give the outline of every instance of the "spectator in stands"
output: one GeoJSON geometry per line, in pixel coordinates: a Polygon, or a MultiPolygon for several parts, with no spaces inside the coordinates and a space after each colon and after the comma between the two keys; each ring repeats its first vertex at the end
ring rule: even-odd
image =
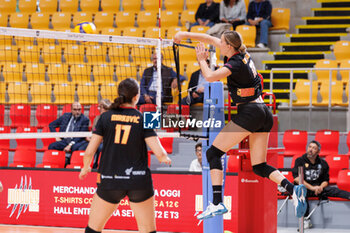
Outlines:
{"type": "MultiPolygon", "coordinates": [[[[49,124],[50,132],[56,132],[56,128],[60,127],[59,128],[59,132],[70,132],[89,131],[88,127],[89,125],[89,119],[81,113],[82,108],[80,102],[73,102],[71,109],[71,113],[66,113],[54,121],[49,124]]],[[[86,138],[81,137],[77,138],[56,138],[56,142],[51,143],[47,149],[54,150],[62,150],[66,152],[71,152],[79,150],[85,150],[88,144],[86,138]]],[[[66,165],[69,164],[71,154],[66,154],[66,165]]]]}
{"type": "Polygon", "coordinates": [[[246,24],[245,23],[246,13],[246,9],[244,0],[223,0],[220,4],[220,21],[224,23],[228,23],[232,24],[234,31],[238,25],[246,24]]]}
{"type": "MultiPolygon", "coordinates": [[[[95,131],[96,125],[100,117],[103,113],[108,111],[111,104],[111,101],[108,99],[101,99],[98,105],[98,108],[100,112],[100,115],[96,116],[94,119],[92,126],[92,131],[95,131]]],[[[95,154],[93,164],[93,168],[97,168],[98,164],[98,161],[101,150],[102,152],[103,143],[104,142],[102,142],[97,149],[96,153],[95,154]]],[[[88,136],[87,141],[90,141],[91,137],[89,137],[88,136]]]]}
{"type": "Polygon", "coordinates": [[[212,0],[206,0],[206,2],[201,4],[200,5],[196,12],[195,17],[196,22],[191,25],[191,27],[196,26],[207,26],[211,27],[214,26],[215,23],[219,22],[219,3],[212,2],[214,1],[212,0]]]}
{"type": "Polygon", "coordinates": [[[190,165],[189,171],[192,172],[201,172],[202,170],[202,143],[200,142],[195,145],[195,151],[197,158],[192,161],[190,165]]]}
{"type": "MultiPolygon", "coordinates": [[[[201,70],[202,69],[200,69],[192,73],[188,87],[188,96],[182,99],[182,104],[185,105],[192,105],[198,103],[203,103],[204,95],[204,86],[207,82],[203,76],[201,70]]],[[[208,66],[209,64],[209,60],[207,60],[208,66]]]]}
{"type": "Polygon", "coordinates": [[[268,35],[269,27],[271,27],[272,26],[271,19],[272,6],[269,0],[255,0],[250,2],[248,9],[247,18],[247,24],[253,26],[260,27],[260,40],[258,44],[257,43],[257,47],[262,48],[266,48],[268,44],[268,35]]]}
{"type": "Polygon", "coordinates": [[[0,192],[4,191],[3,190],[3,186],[0,180],[0,192]]]}
{"type": "MultiPolygon", "coordinates": [[[[157,78],[157,56],[154,52],[151,57],[152,58],[153,66],[145,69],[140,83],[140,89],[141,91],[139,100],[138,105],[145,104],[156,104],[157,78]]],[[[172,99],[171,88],[177,88],[177,75],[175,71],[171,68],[161,64],[162,88],[162,103],[168,102],[172,102],[173,98],[172,99]]],[[[184,81],[185,77],[180,75],[180,81],[184,81]]],[[[162,59],[163,61],[163,54],[162,59]]]]}
{"type": "MultiPolygon", "coordinates": [[[[350,200],[350,193],[346,191],[338,189],[337,187],[328,186],[329,182],[329,167],[326,161],[319,157],[319,153],[321,149],[321,144],[317,141],[314,140],[309,143],[306,153],[300,157],[295,160],[295,164],[292,170],[295,183],[299,183],[298,171],[298,167],[302,166],[304,170],[304,184],[307,189],[307,194],[306,198],[307,208],[305,215],[305,217],[309,215],[309,204],[307,200],[308,197],[318,197],[321,199],[327,199],[327,197],[338,197],[350,200]]],[[[312,225],[309,219],[304,222],[304,228],[310,228],[312,225]]]]}

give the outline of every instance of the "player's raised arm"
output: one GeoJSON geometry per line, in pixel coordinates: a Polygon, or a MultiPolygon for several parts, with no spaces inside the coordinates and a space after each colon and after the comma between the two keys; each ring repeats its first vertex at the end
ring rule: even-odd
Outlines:
{"type": "Polygon", "coordinates": [[[197,33],[181,31],[177,33],[176,33],[174,37],[174,42],[176,43],[180,43],[182,40],[187,39],[191,39],[195,40],[208,44],[212,45],[216,47],[220,47],[220,39],[216,37],[211,36],[207,34],[201,33],[197,33]]]}

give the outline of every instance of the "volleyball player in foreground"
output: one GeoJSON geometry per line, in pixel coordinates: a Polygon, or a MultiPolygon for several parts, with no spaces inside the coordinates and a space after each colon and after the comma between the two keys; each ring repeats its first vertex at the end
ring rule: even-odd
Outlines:
{"type": "Polygon", "coordinates": [[[222,194],[223,172],[221,158],[226,152],[239,143],[249,135],[249,142],[251,162],[254,173],[262,177],[265,177],[284,187],[291,194],[293,194],[296,215],[299,219],[304,215],[307,206],[305,199],[307,190],[304,185],[295,186],[286,179],[276,168],[272,167],[266,163],[266,159],[268,143],[268,136],[273,124],[273,118],[271,112],[264,103],[261,97],[262,91],[261,81],[254,64],[246,50],[246,48],[239,33],[234,31],[227,31],[222,34],[221,39],[205,34],[186,32],[179,32],[175,35],[174,42],[179,43],[184,39],[188,38],[202,42],[196,47],[197,59],[203,75],[207,81],[213,82],[227,77],[227,81],[228,89],[233,100],[237,105],[237,114],[221,131],[217,136],[206,154],[209,165],[213,191],[213,203],[209,204],[206,210],[197,216],[198,219],[204,219],[223,214],[228,211],[222,202],[222,194]],[[210,44],[220,49],[221,54],[228,58],[224,66],[214,71],[209,68],[206,62],[208,55],[203,43],[210,44]]]}
{"type": "Polygon", "coordinates": [[[130,206],[134,213],[140,233],[155,233],[156,231],[154,208],[154,193],[150,169],[148,167],[147,144],[161,163],[170,164],[171,162],[153,129],[143,129],[143,115],[135,108],[139,98],[139,86],[135,79],[126,79],[121,82],[118,87],[118,93],[119,97],[115,99],[111,106],[109,111],[102,114],[93,133],[91,140],[85,152],[84,161],[84,165],[79,175],[79,179],[84,179],[91,170],[90,165],[94,155],[98,147],[103,139],[103,146],[100,163],[98,168],[97,189],[92,201],[88,224],[85,230],[86,233],[92,233],[101,232],[113,212],[118,206],[119,202],[127,195],[130,202],[130,206]]]}

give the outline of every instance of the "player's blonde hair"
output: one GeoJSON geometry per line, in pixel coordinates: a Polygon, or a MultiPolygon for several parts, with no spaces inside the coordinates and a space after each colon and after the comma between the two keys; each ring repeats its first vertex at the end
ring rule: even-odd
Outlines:
{"type": "Polygon", "coordinates": [[[228,45],[230,45],[237,51],[241,53],[246,53],[246,47],[243,43],[242,37],[241,36],[238,32],[234,31],[225,31],[223,34],[225,41],[228,45]]]}

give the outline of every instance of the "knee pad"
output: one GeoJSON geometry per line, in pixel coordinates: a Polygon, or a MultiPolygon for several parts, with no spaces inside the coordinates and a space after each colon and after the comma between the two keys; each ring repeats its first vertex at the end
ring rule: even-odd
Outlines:
{"type": "Polygon", "coordinates": [[[208,162],[210,166],[210,170],[215,169],[223,170],[221,160],[222,155],[225,153],[214,146],[213,145],[207,150],[206,154],[208,162]]]}
{"type": "Polygon", "coordinates": [[[255,174],[260,176],[263,177],[269,178],[269,175],[277,169],[269,165],[265,162],[263,163],[262,163],[252,166],[253,167],[253,171],[255,174]]]}
{"type": "Polygon", "coordinates": [[[92,229],[88,226],[85,228],[85,233],[100,233],[102,232],[98,232],[92,229]]]}

